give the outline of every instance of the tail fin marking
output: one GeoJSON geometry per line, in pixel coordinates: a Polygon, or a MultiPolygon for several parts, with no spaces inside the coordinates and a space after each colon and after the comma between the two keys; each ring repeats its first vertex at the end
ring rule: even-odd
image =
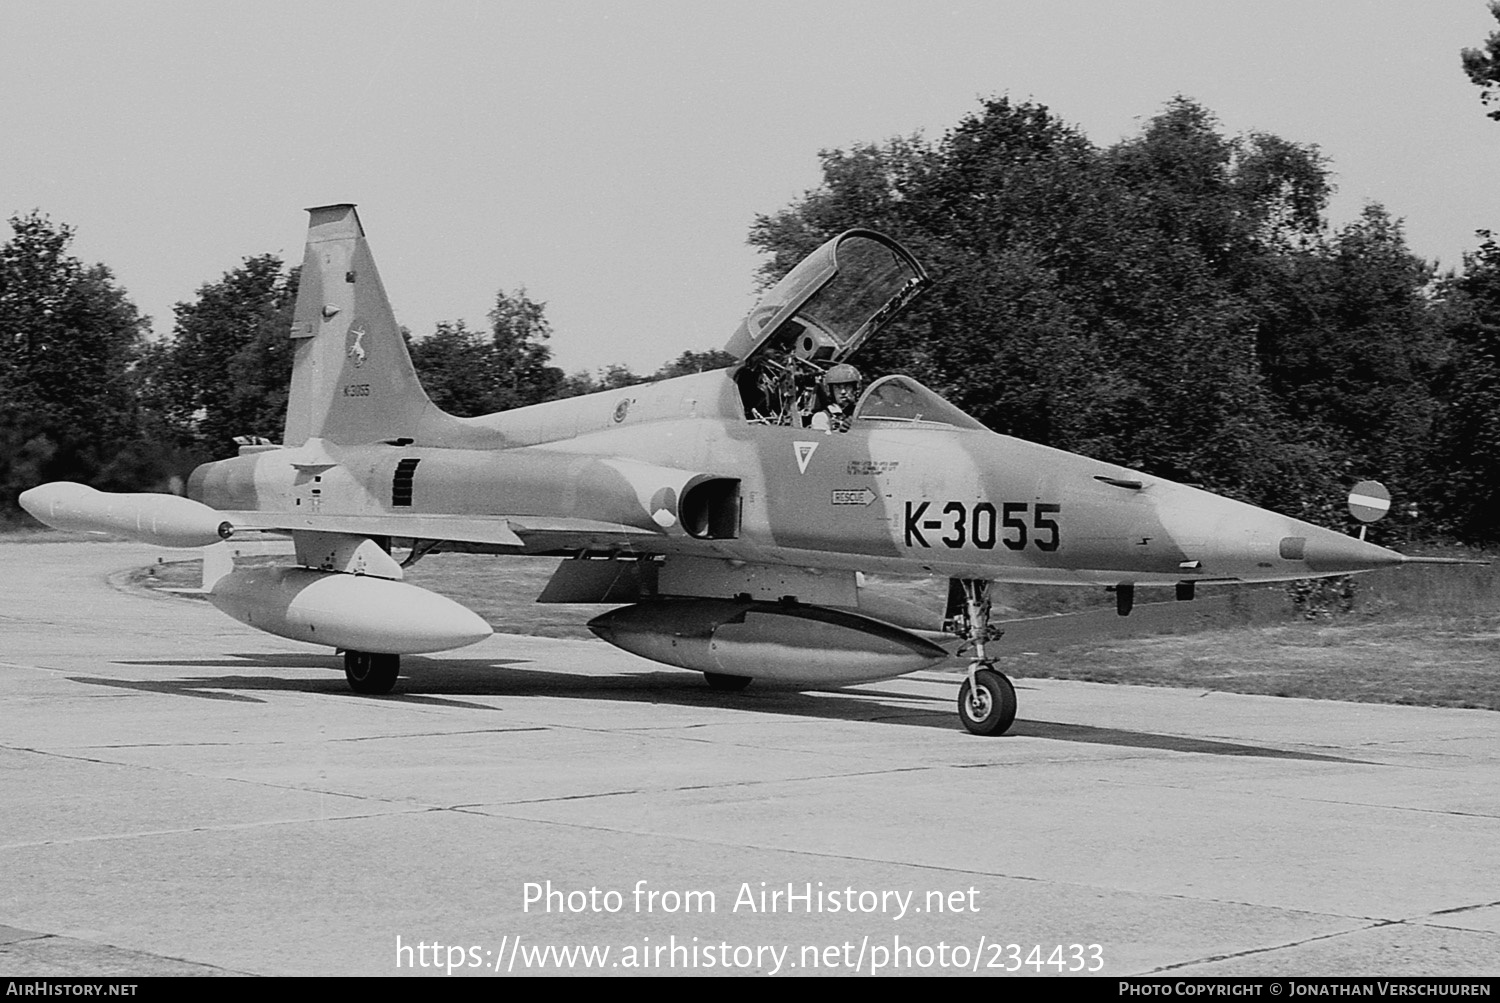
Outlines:
{"type": "Polygon", "coordinates": [[[339,444],[359,444],[401,436],[424,440],[456,427],[458,421],[433,405],[421,387],[353,204],[340,204],[310,208],[309,228],[292,328],[294,363],[283,444],[294,448],[315,437],[339,444]]]}

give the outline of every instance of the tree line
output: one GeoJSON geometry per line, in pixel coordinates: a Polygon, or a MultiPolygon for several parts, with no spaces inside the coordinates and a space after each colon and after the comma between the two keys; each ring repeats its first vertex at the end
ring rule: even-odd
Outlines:
{"type": "MultiPolygon", "coordinates": [[[[918,377],[993,429],[1186,482],[1327,525],[1344,526],[1343,495],[1353,482],[1375,476],[1393,487],[1398,515],[1381,531],[1388,537],[1445,535],[1483,544],[1500,538],[1500,244],[1483,229],[1459,270],[1441,273],[1409,250],[1399,219],[1375,203],[1342,227],[1329,225],[1330,167],[1317,148],[1263,133],[1229,137],[1208,109],[1179,96],[1132,137],[1101,147],[1039,103],[988,99],[938,139],[900,138],[821,152],[822,182],[790,205],[755,218],[748,240],[767,254],[759,280],[769,285],[827,238],[856,225],[881,230],[906,244],[938,280],[931,291],[864,348],[856,361],[867,375],[900,371],[918,377]]],[[[67,253],[72,230],[35,212],[10,219],[13,236],[0,250],[0,505],[13,507],[17,491],[48,479],[75,479],[113,490],[168,487],[197,461],[228,453],[234,435],[279,436],[285,408],[298,271],[271,254],[250,258],[176,307],[172,334],[158,342],[105,265],[85,265],[67,253]]],[[[520,289],[499,292],[486,329],[448,321],[408,345],[429,394],[443,408],[466,416],[728,365],[722,351],[688,352],[646,377],[620,366],[570,375],[553,365],[545,308],[520,289]]],[[[1499,32],[1484,50],[1465,50],[1464,69],[1492,98],[1499,32]]]]}
{"type": "Polygon", "coordinates": [[[756,218],[750,240],[767,254],[762,278],[772,282],[823,240],[854,225],[870,226],[901,239],[934,274],[936,288],[860,351],[865,370],[910,372],[993,429],[1144,470],[1330,526],[1345,527],[1344,496],[1362,478],[1381,478],[1394,489],[1398,515],[1378,531],[1387,537],[1449,535],[1480,543],[1500,539],[1500,248],[1485,230],[1459,272],[1440,273],[1408,249],[1400,221],[1376,203],[1347,225],[1329,226],[1330,168],[1317,148],[1263,133],[1227,137],[1210,111],[1179,96],[1132,138],[1101,148],[1038,103],[990,99],[938,139],[900,138],[821,153],[822,183],[783,210],[756,218]]]}

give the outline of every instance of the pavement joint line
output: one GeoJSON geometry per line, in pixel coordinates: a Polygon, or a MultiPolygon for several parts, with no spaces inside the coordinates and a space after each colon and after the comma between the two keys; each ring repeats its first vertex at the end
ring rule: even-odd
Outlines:
{"type": "Polygon", "coordinates": [[[503,728],[475,729],[383,735],[355,736],[309,740],[289,739],[285,740],[220,742],[150,742],[79,746],[78,748],[107,750],[114,749],[187,748],[231,747],[236,748],[276,747],[305,745],[316,746],[325,744],[440,737],[546,731],[551,730],[548,726],[537,725],[503,728]]]}
{"type": "Polygon", "coordinates": [[[122,840],[193,834],[241,831],[280,826],[378,819],[401,814],[422,814],[443,809],[426,806],[408,806],[400,810],[385,812],[372,812],[356,815],[327,815],[302,818],[275,819],[247,822],[189,826],[165,829],[110,833],[61,839],[38,840],[0,845],[0,852],[55,846],[66,846],[122,840]]]}
{"type": "MultiPolygon", "coordinates": [[[[258,973],[237,969],[228,968],[208,962],[196,961],[188,958],[123,947],[112,943],[62,934],[38,933],[34,936],[0,945],[0,955],[15,944],[31,944],[52,940],[60,943],[67,942],[112,950],[132,955],[184,964],[234,975],[252,976],[258,973]]],[[[121,976],[82,975],[68,977],[75,981],[87,981],[102,978],[112,978],[118,980],[121,976]]],[[[31,977],[13,976],[10,981],[25,982],[31,977]]],[[[58,978],[54,976],[41,978],[58,978]]]]}
{"type": "MultiPolygon", "coordinates": [[[[1453,809],[1426,808],[1415,806],[1394,805],[1311,797],[1293,798],[1293,800],[1306,801],[1317,803],[1388,810],[1420,814],[1485,819],[1500,818],[1500,811],[1492,812],[1465,811],[1453,809]]],[[[1286,800],[1287,795],[1277,795],[1286,800]]]]}
{"type": "MultiPolygon", "coordinates": [[[[674,787],[594,792],[565,796],[497,802],[501,805],[541,804],[627,795],[656,794],[757,787],[765,785],[847,780],[856,778],[890,776],[905,773],[915,773],[964,767],[960,764],[935,764],[919,766],[899,766],[870,770],[860,770],[843,773],[824,773],[805,777],[741,780],[718,784],[687,785],[674,787]]],[[[249,784],[261,788],[316,794],[385,804],[404,805],[410,803],[402,800],[251,779],[243,777],[200,773],[154,764],[140,764],[16,746],[0,746],[11,750],[95,764],[147,770],[212,782],[249,784]]],[[[485,734],[487,730],[456,734],[485,734]]],[[[445,810],[440,806],[431,806],[431,810],[445,810]]],[[[543,728],[517,730],[549,730],[543,728]]]]}
{"type": "MultiPolygon", "coordinates": [[[[1077,754],[1072,756],[1061,756],[1040,758],[1025,761],[1029,764],[1035,763],[1048,766],[1070,765],[1099,758],[1077,754]]],[[[1161,750],[1157,752],[1123,753],[1109,756],[1106,762],[1129,763],[1161,759],[1160,753],[1171,750],[1161,750]]],[[[980,762],[952,763],[947,765],[955,769],[983,769],[999,767],[1014,767],[1018,765],[1018,760],[1006,759],[980,762]]],[[[1093,778],[1094,782],[1107,783],[1114,783],[1120,786],[1148,786],[1156,789],[1165,788],[1175,788],[1192,789],[1182,785],[1164,783],[1151,785],[1139,784],[1129,784],[1119,781],[1110,781],[1104,778],[1093,778]]],[[[1016,736],[1016,740],[1023,740],[1027,736],[1016,736]]]]}
{"type": "MultiPolygon", "coordinates": [[[[1469,762],[1474,760],[1475,756],[1459,753],[1450,753],[1421,748],[1407,753],[1419,757],[1469,762]]],[[[1434,739],[1423,737],[1408,739],[1389,739],[1376,742],[1360,743],[1360,747],[1398,748],[1418,742],[1429,743],[1434,739]]],[[[1456,736],[1439,739],[1444,742],[1463,742],[1472,741],[1475,736],[1456,736]]],[[[1475,709],[1473,708],[1435,708],[1439,709],[1475,709]]],[[[1492,710],[1487,713],[1497,713],[1492,710]]]]}
{"type": "MultiPolygon", "coordinates": [[[[683,731],[704,729],[715,726],[718,722],[697,722],[674,728],[670,726],[650,726],[624,729],[602,728],[583,728],[555,725],[519,725],[511,728],[467,729],[449,732],[427,732],[398,735],[355,736],[317,740],[314,744],[468,735],[522,733],[556,730],[584,731],[607,735],[624,734],[733,747],[763,748],[763,746],[747,746],[743,743],[725,743],[709,738],[683,734],[683,731]]],[[[227,746],[269,747],[302,743],[291,741],[287,742],[191,743],[134,743],[102,746],[96,745],[79,747],[87,749],[176,748],[227,746]]],[[[139,765],[82,756],[70,756],[66,753],[0,744],[0,748],[58,756],[111,765],[139,765]]],[[[1011,766],[1011,760],[986,762],[945,764],[948,768],[967,769],[1011,766]]],[[[1406,808],[1405,810],[1481,818],[1496,817],[1485,813],[1440,811],[1433,809],[1406,808]]],[[[1328,799],[1311,799],[1326,803],[1379,808],[1392,806],[1328,799]]],[[[1155,754],[1148,752],[1123,758],[1144,760],[1158,758],[1155,754]]],[[[1348,764],[1390,767],[1395,764],[1358,762],[1348,764]]],[[[781,751],[804,752],[809,750],[786,746],[781,751]]],[[[1047,762],[1072,762],[1073,757],[1061,757],[1047,762]]],[[[1155,788],[1182,786],[1169,784],[1148,785],[1155,788]]],[[[1126,785],[1127,781],[1104,781],[1111,783],[1126,785]]],[[[892,718],[876,718],[871,720],[883,722],[892,718]]],[[[1182,750],[1156,750],[1163,753],[1182,750]]]]}
{"type": "Polygon", "coordinates": [[[416,738],[435,738],[473,735],[547,732],[555,729],[546,725],[519,725],[514,727],[471,729],[384,735],[352,736],[323,740],[330,744],[373,741],[402,740],[416,738]]]}
{"type": "Polygon", "coordinates": [[[278,740],[258,742],[251,741],[237,742],[191,742],[125,743],[81,746],[77,748],[104,750],[146,749],[155,748],[206,748],[229,747],[237,748],[248,747],[270,747],[297,744],[290,742],[278,740]]]}
{"type": "Polygon", "coordinates": [[[12,614],[0,614],[0,621],[18,624],[40,624],[50,626],[65,626],[68,621],[56,621],[34,616],[19,616],[12,614]]]}
{"type": "MultiPolygon", "coordinates": [[[[645,831],[522,816],[513,816],[488,812],[472,812],[499,818],[528,823],[651,838],[668,838],[718,847],[863,863],[885,864],[918,870],[971,875],[1046,884],[1072,884],[1047,878],[985,871],[966,868],[832,852],[825,852],[757,843],[737,843],[672,833],[645,831]]],[[[1093,888],[1097,886],[1079,885],[1076,887],[1093,888]]],[[[1134,893],[1151,896],[1149,892],[1134,893]]],[[[1155,896],[1175,898],[1180,896],[1155,896]]]]}
{"type": "MultiPolygon", "coordinates": [[[[502,805],[545,804],[587,800],[610,797],[653,793],[645,789],[633,789],[629,790],[613,790],[517,801],[501,802],[502,805]]],[[[468,805],[459,805],[451,806],[445,810],[491,818],[508,817],[484,810],[488,803],[478,802],[468,805]]]]}
{"type": "Polygon", "coordinates": [[[827,773],[810,776],[763,779],[749,779],[710,784],[686,785],[671,787],[635,789],[498,802],[478,802],[475,807],[493,803],[503,805],[543,804],[615,796],[649,794],[654,795],[702,791],[725,790],[757,787],[771,784],[784,785],[820,781],[838,781],[856,778],[887,776],[902,773],[925,772],[949,768],[945,766],[911,766],[843,773],[827,773]]]}
{"type": "MultiPolygon", "coordinates": [[[[664,739],[701,744],[710,744],[726,748],[764,749],[773,748],[779,751],[796,752],[806,752],[810,750],[795,746],[770,746],[737,741],[720,741],[712,738],[672,733],[671,729],[657,728],[634,729],[610,727],[590,727],[567,724],[553,724],[547,729],[562,732],[578,732],[608,736],[624,735],[664,739]]],[[[694,728],[734,725],[736,721],[713,721],[690,726],[694,728]]],[[[818,724],[827,722],[808,720],[797,724],[818,724]]]]}
{"type": "MultiPolygon", "coordinates": [[[[707,737],[670,733],[670,729],[604,729],[578,728],[571,726],[556,726],[554,730],[578,730],[606,734],[623,734],[666,739],[725,748],[740,748],[754,751],[766,750],[796,754],[832,755],[825,749],[791,744],[770,745],[766,744],[751,744],[737,741],[729,742],[707,737]]],[[[725,722],[709,722],[687,726],[684,730],[721,726],[725,722]]],[[[940,764],[944,766],[963,764],[940,764]]],[[[841,752],[839,755],[853,755],[841,752]]]]}
{"type": "Polygon", "coordinates": [[[79,762],[139,769],[160,769],[157,767],[138,764],[125,763],[113,760],[97,758],[54,750],[39,749],[23,746],[5,744],[0,747],[8,751],[26,753],[47,757],[51,757],[79,762]]]}
{"type": "Polygon", "coordinates": [[[679,725],[644,725],[637,727],[620,728],[618,733],[627,734],[655,734],[676,731],[685,731],[704,728],[712,726],[712,722],[697,722],[679,725]]]}
{"type": "Polygon", "coordinates": [[[1419,919],[1404,921],[1399,925],[1417,927],[1425,929],[1446,930],[1475,935],[1495,937],[1500,936],[1495,931],[1478,929],[1454,924],[1434,922],[1426,922],[1419,919]]]}
{"type": "Polygon", "coordinates": [[[1491,908],[1496,906],[1500,906],[1500,901],[1491,901],[1439,910],[1424,915],[1429,916],[1436,916],[1456,914],[1480,909],[1491,908]]]}
{"type": "MultiPolygon", "coordinates": [[[[107,759],[99,759],[58,752],[11,746],[0,746],[0,748],[75,761],[130,769],[143,770],[203,781],[231,784],[244,784],[266,789],[349,799],[356,801],[399,806],[410,806],[410,802],[404,799],[383,797],[259,780],[244,777],[195,772],[162,765],[134,763],[107,759]]],[[[66,843],[70,840],[0,845],[1,850],[16,846],[45,845],[50,842],[66,843]]],[[[359,817],[378,817],[384,813],[373,813],[369,816],[334,816],[334,818],[359,817]]],[[[166,830],[162,832],[195,831],[191,828],[166,830]]],[[[423,810],[436,810],[441,806],[424,806],[423,810]]],[[[266,824],[280,824],[280,822],[267,822],[266,824]]],[[[245,823],[251,825],[260,823],[245,823]]]]}
{"type": "MultiPolygon", "coordinates": [[[[805,754],[813,753],[826,754],[826,751],[793,744],[768,745],[763,743],[758,744],[736,741],[725,741],[709,737],[701,737],[694,735],[672,734],[664,730],[634,731],[617,731],[609,729],[570,728],[566,730],[579,730],[609,735],[618,734],[640,735],[644,737],[658,738],[724,748],[737,748],[753,750],[769,749],[782,752],[805,754]]],[[[694,726],[703,727],[717,726],[719,722],[712,725],[694,726]]]]}
{"type": "MultiPolygon", "coordinates": [[[[1271,792],[1259,792],[1259,796],[1284,801],[1337,805],[1341,806],[1466,818],[1489,819],[1500,818],[1500,811],[1488,812],[1432,808],[1300,795],[1271,792]]],[[[1098,778],[1096,782],[1123,787],[1142,787],[1154,790],[1173,790],[1196,791],[1201,788],[1181,783],[1164,783],[1146,784],[1138,781],[1098,778]]],[[[1393,768],[1401,768],[1394,764],[1372,764],[1358,763],[1352,765],[1372,765],[1393,768]]],[[[1122,761],[1127,757],[1121,757],[1115,761],[1122,761]]]]}
{"type": "Polygon", "coordinates": [[[1354,929],[1311,936],[1281,944],[1253,948],[1195,959],[1157,967],[1143,973],[1147,976],[1193,966],[1243,958],[1296,948],[1309,944],[1348,936],[1394,925],[1403,925],[1396,921],[1375,921],[1354,929]]]}

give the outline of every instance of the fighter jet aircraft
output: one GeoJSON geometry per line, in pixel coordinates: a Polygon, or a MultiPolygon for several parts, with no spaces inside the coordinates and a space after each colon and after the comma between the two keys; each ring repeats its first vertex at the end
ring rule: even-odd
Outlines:
{"type": "Polygon", "coordinates": [[[1418,561],[1364,541],[1145,473],[997,434],[909,376],[882,374],[857,395],[828,385],[855,379],[849,358],[930,283],[922,267],[899,243],[870,230],[850,230],[825,243],[768,291],[727,342],[738,362],[729,368],[471,418],[452,417],[431,403],[419,384],[353,204],[313,208],[292,330],[295,354],[283,443],[242,445],[237,456],[201,465],[190,478],[188,496],[101,493],[78,484],[48,483],[20,496],[26,511],[54,527],[116,534],[170,546],[211,546],[240,531],[290,534],[297,555],[291,567],[234,567],[221,546],[204,562],[207,599],[233,618],[273,634],[342,649],[348,683],[361,694],[391,691],[400,671],[399,655],[459,648],[491,634],[489,624],[451,600],[402,581],[404,569],[426,554],[451,550],[564,556],[539,602],[626,604],[588,623],[599,638],[647,658],[702,673],[715,689],[736,690],[756,680],[814,688],[890,678],[948,661],[939,631],[963,641],[969,664],[957,701],[961,722],[973,734],[1001,735],[1017,715],[1015,689],[994,663],[989,591],[994,581],[1112,588],[1121,613],[1129,613],[1136,586],[1168,586],[1189,600],[1199,585],[1333,576],[1418,561]],[[924,623],[872,600],[860,573],[948,577],[950,602],[943,621],[924,623]]]}

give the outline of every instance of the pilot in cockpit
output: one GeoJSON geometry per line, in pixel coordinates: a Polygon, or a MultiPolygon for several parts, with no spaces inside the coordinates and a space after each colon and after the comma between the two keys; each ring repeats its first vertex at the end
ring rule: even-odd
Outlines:
{"type": "Polygon", "coordinates": [[[850,429],[854,409],[859,397],[862,379],[860,372],[853,366],[846,363],[840,363],[830,368],[822,377],[823,407],[812,415],[809,427],[829,433],[846,432],[850,429]]]}

